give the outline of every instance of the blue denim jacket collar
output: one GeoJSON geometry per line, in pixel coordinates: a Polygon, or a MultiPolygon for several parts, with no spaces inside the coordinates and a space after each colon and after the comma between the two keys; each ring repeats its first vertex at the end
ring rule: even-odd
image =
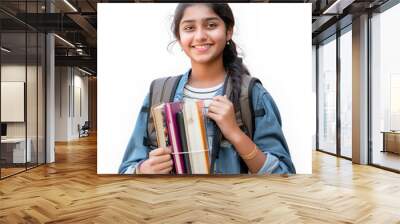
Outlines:
{"type": "Polygon", "coordinates": [[[182,73],[182,78],[181,78],[176,90],[174,98],[174,102],[179,101],[181,101],[183,99],[183,95],[184,89],[185,86],[188,81],[189,75],[191,71],[191,69],[188,70],[188,71],[183,74],[182,73]]]}

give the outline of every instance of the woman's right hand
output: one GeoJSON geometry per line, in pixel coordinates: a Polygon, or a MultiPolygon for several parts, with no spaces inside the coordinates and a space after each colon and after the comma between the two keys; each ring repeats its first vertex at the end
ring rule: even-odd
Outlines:
{"type": "Polygon", "coordinates": [[[152,150],[149,154],[149,158],[142,163],[138,168],[139,168],[139,174],[169,174],[173,167],[173,162],[171,156],[171,146],[169,146],[165,148],[159,148],[152,150]]]}

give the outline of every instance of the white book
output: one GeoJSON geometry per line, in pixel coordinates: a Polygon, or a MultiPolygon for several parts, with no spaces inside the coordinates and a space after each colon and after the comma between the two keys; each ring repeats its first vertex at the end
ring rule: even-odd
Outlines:
{"type": "Polygon", "coordinates": [[[183,105],[183,112],[185,124],[186,135],[190,162],[191,166],[191,170],[193,174],[209,174],[209,168],[208,145],[207,147],[205,128],[202,113],[203,102],[201,101],[197,102],[193,101],[186,101],[183,105]]]}

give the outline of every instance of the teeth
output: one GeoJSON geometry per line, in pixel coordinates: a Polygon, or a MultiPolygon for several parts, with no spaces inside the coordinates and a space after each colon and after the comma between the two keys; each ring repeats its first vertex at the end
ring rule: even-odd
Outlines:
{"type": "Polygon", "coordinates": [[[209,44],[205,44],[207,45],[203,45],[193,46],[197,49],[205,49],[209,47],[211,45],[209,44]]]}

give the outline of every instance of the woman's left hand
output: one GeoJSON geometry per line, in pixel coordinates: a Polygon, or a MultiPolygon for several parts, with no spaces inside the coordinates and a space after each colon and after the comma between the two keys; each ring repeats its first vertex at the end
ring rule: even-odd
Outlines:
{"type": "Polygon", "coordinates": [[[227,140],[231,140],[241,131],[236,122],[234,107],[231,101],[226,96],[215,96],[212,101],[208,108],[207,116],[215,121],[223,134],[227,140]]]}

